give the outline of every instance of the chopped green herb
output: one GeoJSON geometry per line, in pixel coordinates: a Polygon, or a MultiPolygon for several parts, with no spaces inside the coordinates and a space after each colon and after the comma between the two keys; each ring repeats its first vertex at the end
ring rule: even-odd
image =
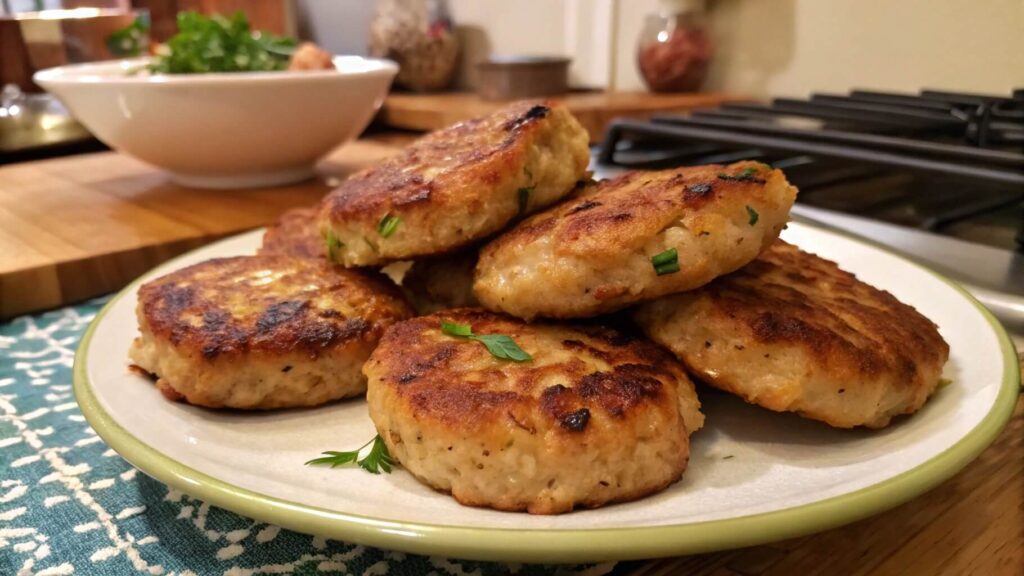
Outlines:
{"type": "Polygon", "coordinates": [[[747,204],[746,209],[748,216],[748,224],[751,226],[755,225],[759,220],[759,216],[758,212],[748,205],[747,204]]]}
{"type": "Polygon", "coordinates": [[[755,177],[757,170],[756,168],[746,168],[736,175],[732,175],[725,173],[718,173],[717,178],[722,180],[744,182],[763,183],[767,182],[764,179],[755,177]]]}
{"type": "Polygon", "coordinates": [[[446,322],[442,321],[441,326],[442,332],[451,336],[469,339],[482,343],[494,357],[518,362],[532,361],[532,356],[521,349],[512,338],[506,335],[495,334],[491,335],[477,335],[473,334],[471,326],[467,325],[446,322]]]}
{"type": "Polygon", "coordinates": [[[239,11],[230,16],[214,15],[208,17],[193,11],[183,11],[177,15],[177,33],[161,46],[147,68],[153,73],[179,74],[221,72],[277,71],[286,69],[296,43],[293,38],[279,37],[251,30],[247,19],[243,12],[239,11]]]}
{"type": "Polygon", "coordinates": [[[531,193],[536,186],[527,187],[519,188],[517,192],[519,215],[525,214],[527,210],[531,193]]]}
{"type": "Polygon", "coordinates": [[[727,455],[722,458],[724,460],[728,460],[734,458],[734,455],[727,455]]]}
{"type": "Polygon", "coordinates": [[[385,214],[378,224],[378,232],[382,237],[386,238],[390,236],[394,233],[401,221],[400,217],[387,214],[385,214]]]}
{"type": "Polygon", "coordinates": [[[114,57],[134,57],[142,55],[146,50],[147,35],[150,29],[148,18],[136,17],[132,23],[111,33],[106,39],[106,46],[114,57]]]}
{"type": "Polygon", "coordinates": [[[379,474],[382,469],[386,473],[390,473],[395,463],[391,456],[385,443],[378,434],[371,440],[356,450],[340,452],[336,451],[330,451],[322,452],[325,456],[307,461],[304,465],[328,465],[333,468],[347,464],[355,463],[361,468],[373,474],[379,474]],[[360,457],[361,453],[372,444],[371,448],[364,456],[360,457]]]}
{"type": "Polygon", "coordinates": [[[651,261],[657,275],[663,275],[680,271],[678,261],[678,254],[676,248],[672,248],[652,257],[651,261]]]}
{"type": "Polygon", "coordinates": [[[325,236],[326,240],[327,257],[329,261],[334,262],[336,261],[336,251],[345,245],[337,238],[337,237],[332,229],[327,229],[325,236]]]}
{"type": "Polygon", "coordinates": [[[473,335],[471,326],[467,325],[453,323],[442,321],[441,326],[442,332],[449,335],[459,337],[468,337],[473,335]]]}
{"type": "Polygon", "coordinates": [[[941,389],[946,387],[952,384],[952,380],[948,378],[940,378],[937,385],[937,389],[941,389]]]}

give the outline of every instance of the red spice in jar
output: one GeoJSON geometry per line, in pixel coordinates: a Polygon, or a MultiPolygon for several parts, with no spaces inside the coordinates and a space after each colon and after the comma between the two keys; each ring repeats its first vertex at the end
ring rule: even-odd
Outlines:
{"type": "Polygon", "coordinates": [[[709,35],[701,28],[676,28],[670,31],[666,30],[659,33],[659,40],[641,46],[638,55],[638,62],[641,73],[650,89],[656,92],[681,92],[697,90],[703,82],[711,56],[712,47],[709,35]]]}

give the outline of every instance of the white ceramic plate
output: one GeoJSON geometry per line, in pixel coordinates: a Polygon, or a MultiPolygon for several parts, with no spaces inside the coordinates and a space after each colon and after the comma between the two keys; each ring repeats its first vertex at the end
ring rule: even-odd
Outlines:
{"type": "MultiPolygon", "coordinates": [[[[992,441],[1012,413],[1020,379],[1012,345],[997,322],[962,289],[933,273],[884,250],[843,235],[792,222],[783,237],[805,249],[835,261],[864,280],[894,293],[937,323],[952,352],[944,373],[951,381],[919,413],[881,431],[841,431],[794,416],[770,413],[718,392],[702,391],[708,424],[693,437],[691,461],[682,481],[659,494],[635,502],[557,516],[536,516],[462,507],[449,497],[426,488],[400,468],[390,475],[372,476],[358,469],[307,468],[302,463],[325,450],[347,450],[361,445],[375,434],[362,399],[311,410],[258,413],[215,412],[166,401],[149,381],[127,370],[127,350],[137,331],[135,313],[137,282],[126,289],[102,311],[82,342],[75,365],[75,393],[89,422],[116,451],[148,474],[194,496],[239,513],[294,529],[363,544],[446,556],[513,561],[591,561],[673,555],[749,545],[830,528],[897,505],[953,475],[992,441]]],[[[260,241],[259,230],[200,249],[154,270],[141,281],[208,258],[253,253],[260,241]]]]}

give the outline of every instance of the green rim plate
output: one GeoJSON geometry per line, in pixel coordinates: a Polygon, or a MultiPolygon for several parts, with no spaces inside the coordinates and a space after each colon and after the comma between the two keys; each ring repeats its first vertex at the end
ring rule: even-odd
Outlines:
{"type": "MultiPolygon", "coordinates": [[[[434,524],[388,521],[301,504],[250,491],[195,470],[148,446],[122,427],[98,402],[88,377],[87,356],[96,327],[116,303],[154,273],[147,274],[121,291],[101,310],[87,330],[76,353],[73,374],[73,391],[83,414],[101,438],[122,457],[148,475],[194,497],[239,514],[293,530],[358,544],[421,554],[494,561],[521,562],[591,562],[638,559],[698,553],[761,544],[830,529],[882,512],[920,495],[957,473],[992,443],[1012,415],[1020,385],[1020,370],[1014,345],[997,319],[958,284],[873,242],[856,239],[897,256],[911,266],[922,268],[955,289],[979,311],[998,338],[1003,359],[1002,382],[995,401],[982,421],[947,450],[916,467],[884,481],[850,493],[791,508],[735,518],[674,525],[594,529],[515,529],[455,527],[434,524]]],[[[802,224],[835,233],[825,227],[802,224]]]]}

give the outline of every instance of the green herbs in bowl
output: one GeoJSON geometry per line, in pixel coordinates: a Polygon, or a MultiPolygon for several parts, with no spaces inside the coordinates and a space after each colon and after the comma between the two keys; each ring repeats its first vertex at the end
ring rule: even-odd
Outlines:
{"type": "Polygon", "coordinates": [[[195,12],[180,12],[177,18],[178,33],[156,49],[155,55],[145,69],[153,73],[166,74],[188,74],[222,72],[261,72],[286,70],[289,66],[290,59],[297,46],[293,38],[275,36],[257,31],[252,31],[245,15],[240,11],[230,16],[213,15],[208,17],[195,12]]]}

